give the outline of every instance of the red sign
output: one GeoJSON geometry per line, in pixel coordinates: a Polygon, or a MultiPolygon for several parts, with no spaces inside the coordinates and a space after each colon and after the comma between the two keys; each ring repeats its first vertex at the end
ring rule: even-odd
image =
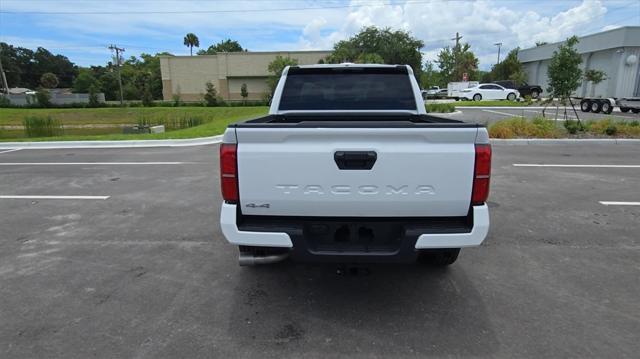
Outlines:
{"type": "Polygon", "coordinates": [[[463,81],[466,81],[464,82],[468,81],[468,73],[463,73],[463,81]]]}

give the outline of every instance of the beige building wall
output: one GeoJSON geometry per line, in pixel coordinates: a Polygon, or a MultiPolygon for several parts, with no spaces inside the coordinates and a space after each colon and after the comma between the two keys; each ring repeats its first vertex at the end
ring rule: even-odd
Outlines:
{"type": "Polygon", "coordinates": [[[219,53],[215,55],[181,56],[162,56],[160,60],[164,100],[172,100],[174,95],[179,94],[182,101],[200,101],[205,91],[205,83],[210,81],[215,85],[219,95],[226,100],[242,100],[240,89],[243,83],[247,84],[249,100],[261,100],[268,89],[266,81],[269,75],[268,66],[278,55],[297,59],[300,65],[315,64],[329,55],[330,51],[292,51],[290,52],[251,52],[219,53]]]}

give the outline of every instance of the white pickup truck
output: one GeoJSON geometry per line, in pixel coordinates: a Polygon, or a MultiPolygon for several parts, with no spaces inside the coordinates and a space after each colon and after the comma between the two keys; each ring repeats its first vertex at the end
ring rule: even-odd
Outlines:
{"type": "Polygon", "coordinates": [[[447,266],[456,260],[461,247],[478,246],[485,238],[489,228],[488,197],[491,165],[491,149],[486,128],[480,125],[451,120],[428,115],[411,67],[402,65],[339,64],[287,67],[278,82],[268,116],[230,125],[224,134],[220,150],[220,170],[223,201],[220,220],[223,234],[230,243],[240,247],[240,265],[271,263],[290,257],[294,260],[344,263],[417,261],[447,266]]]}

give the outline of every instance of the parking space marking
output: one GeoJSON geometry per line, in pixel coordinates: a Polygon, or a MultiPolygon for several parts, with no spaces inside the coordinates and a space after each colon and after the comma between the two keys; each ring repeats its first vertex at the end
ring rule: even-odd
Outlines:
{"type": "Polygon", "coordinates": [[[481,111],[492,113],[501,115],[509,117],[522,117],[520,118],[524,117],[520,115],[503,112],[490,110],[484,109],[481,111]]]}
{"type": "Polygon", "coordinates": [[[7,149],[9,150],[4,150],[0,151],[0,154],[12,152],[18,151],[21,149],[7,149]]]}
{"type": "Polygon", "coordinates": [[[0,166],[43,166],[66,165],[130,165],[169,165],[192,164],[196,162],[0,162],[0,166]]]}
{"type": "Polygon", "coordinates": [[[628,202],[610,201],[599,201],[600,204],[607,206],[640,206],[640,202],[628,202]]]}
{"type": "Polygon", "coordinates": [[[579,164],[513,164],[514,167],[551,167],[582,168],[640,168],[640,165],[595,165],[583,164],[585,165],[579,164]]]}
{"type": "Polygon", "coordinates": [[[37,199],[48,200],[46,199],[55,200],[105,200],[111,197],[109,196],[68,196],[46,195],[0,195],[0,199],[37,199]]]}

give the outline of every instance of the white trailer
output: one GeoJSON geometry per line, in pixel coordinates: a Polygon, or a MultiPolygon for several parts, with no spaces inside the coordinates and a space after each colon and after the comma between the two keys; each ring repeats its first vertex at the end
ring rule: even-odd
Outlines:
{"type": "Polygon", "coordinates": [[[447,97],[452,98],[458,99],[458,98],[462,97],[460,91],[472,87],[479,85],[479,81],[464,81],[462,82],[452,82],[448,83],[447,88],[447,97]]]}
{"type": "Polygon", "coordinates": [[[619,107],[622,112],[626,113],[630,111],[636,114],[640,112],[640,97],[620,98],[621,99],[613,98],[591,98],[588,97],[584,98],[580,98],[580,107],[582,112],[589,112],[610,114],[615,107],[619,107]]]}

